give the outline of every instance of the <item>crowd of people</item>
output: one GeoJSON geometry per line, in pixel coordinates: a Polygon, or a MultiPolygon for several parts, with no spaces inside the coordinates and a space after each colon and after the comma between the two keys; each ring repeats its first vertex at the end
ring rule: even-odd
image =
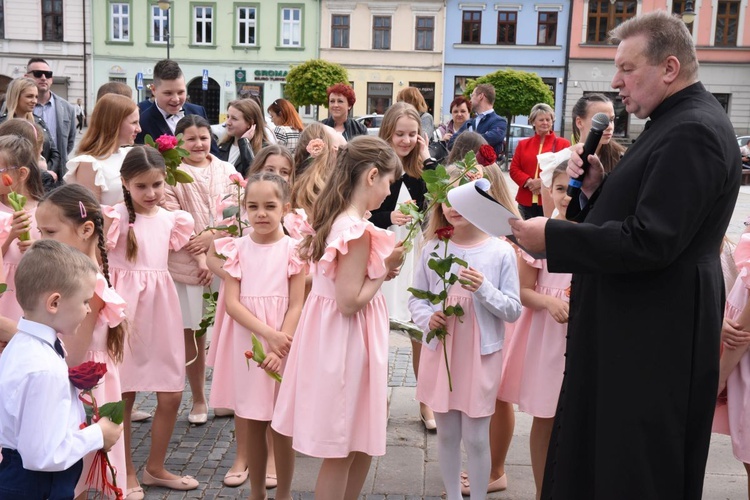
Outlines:
{"type": "Polygon", "coordinates": [[[215,139],[202,107],[188,103],[185,79],[176,61],[162,60],[154,67],[153,100],[134,103],[130,88],[115,82],[102,86],[90,117],[48,91],[53,74],[44,60],[31,59],[27,76],[11,82],[0,129],[0,235],[6,291],[0,298],[0,498],[86,498],[97,450],[107,450],[114,469],[103,473],[130,500],[145,498],[144,486],[186,491],[200,487],[197,479],[166,469],[165,462],[187,378],[192,398],[188,422],[202,426],[210,415],[234,415],[236,458],[222,481],[229,487],[250,482],[252,499],[266,499],[266,488],[276,488],[276,499],[291,500],[296,451],[323,459],[314,492],[319,499],[358,499],[374,456],[385,455],[389,323],[412,324],[424,339],[412,341],[419,416],[426,430],[436,432],[441,476],[448,500],[510,489],[504,463],[514,431],[514,405],[534,417],[529,442],[537,498],[633,499],[700,498],[711,429],[731,435],[735,454],[750,471],[745,407],[750,399],[750,292],[750,235],[733,245],[722,240],[740,187],[739,156],[729,120],[698,80],[693,40],[681,21],[658,11],[618,25],[612,36],[618,43],[612,87],[619,89],[628,112],[652,120],[628,152],[613,139],[614,106],[604,94],[588,94],[573,105],[574,143],[554,134],[554,108],[539,102],[528,114],[535,135],[519,143],[509,171],[519,190],[514,203],[499,166],[507,122],[494,112],[495,89],[486,83],[450,103],[451,121],[436,127],[418,88],[405,88],[384,114],[377,138],[348,115],[357,97],[347,83],[328,88],[329,119],[305,126],[291,103],[278,98],[266,110],[252,97],[229,102],[225,137],[215,139]],[[490,195],[514,215],[509,239],[490,236],[448,203],[433,203],[422,174],[439,166],[429,147],[437,140],[445,143],[447,172],[453,182],[488,179],[490,195]],[[125,400],[123,426],[102,417],[88,425],[67,371],[85,361],[101,362],[107,369],[92,394],[100,404],[125,400]],[[132,421],[151,418],[151,445],[141,478],[133,460],[132,421]],[[583,147],[597,112],[611,119],[584,173],[583,147]],[[402,205],[410,203],[427,213],[412,251],[404,244],[413,216],[402,205]],[[437,250],[457,257],[449,287],[435,273],[437,250]],[[140,391],[156,392],[155,414],[139,413],[134,401],[140,391]],[[202,333],[211,290],[217,292],[210,346],[202,333]],[[477,156],[477,168],[467,172],[456,166],[470,150],[477,156]],[[580,195],[568,195],[569,181],[585,174],[580,195]],[[75,152],[72,142],[84,119],[89,122],[75,152]],[[210,395],[205,390],[206,365],[214,367],[210,395]],[[723,279],[731,281],[724,320],[723,279]],[[175,147],[184,150],[178,166],[171,165],[175,147]],[[445,339],[428,338],[429,331],[448,331],[445,339]],[[462,445],[468,460],[462,471],[462,445]]]}

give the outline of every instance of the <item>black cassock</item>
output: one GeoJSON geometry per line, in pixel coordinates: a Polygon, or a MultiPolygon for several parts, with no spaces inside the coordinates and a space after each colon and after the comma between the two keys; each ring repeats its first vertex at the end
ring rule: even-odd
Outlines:
{"type": "Polygon", "coordinates": [[[546,227],[547,259],[550,272],[573,273],[565,373],[547,460],[542,499],[642,500],[700,499],[717,387],[720,334],[724,303],[723,279],[720,264],[720,245],[734,209],[740,183],[740,157],[732,126],[723,108],[699,82],[665,99],[651,114],[651,122],[592,198],[581,224],[550,220],[546,227]]]}

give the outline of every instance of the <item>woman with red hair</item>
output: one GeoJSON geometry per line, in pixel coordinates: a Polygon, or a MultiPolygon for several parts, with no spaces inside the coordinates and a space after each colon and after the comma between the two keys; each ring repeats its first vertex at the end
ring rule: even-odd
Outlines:
{"type": "Polygon", "coordinates": [[[267,109],[272,121],[275,126],[274,133],[278,143],[288,148],[293,155],[299,139],[300,134],[304,127],[303,123],[293,104],[288,100],[280,98],[275,100],[267,109]]]}
{"type": "Polygon", "coordinates": [[[362,124],[355,121],[349,117],[349,112],[356,101],[356,97],[354,91],[350,85],[339,83],[327,88],[329,116],[321,122],[331,127],[338,132],[342,134],[347,141],[351,140],[355,136],[367,134],[367,128],[362,124]]]}

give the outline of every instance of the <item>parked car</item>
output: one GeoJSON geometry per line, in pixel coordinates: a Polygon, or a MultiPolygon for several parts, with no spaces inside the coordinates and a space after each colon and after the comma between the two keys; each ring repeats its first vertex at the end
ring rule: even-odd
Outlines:
{"type": "Polygon", "coordinates": [[[514,152],[519,141],[534,136],[534,131],[532,126],[512,123],[510,130],[510,136],[505,149],[508,162],[512,159],[514,152]]]}
{"type": "Polygon", "coordinates": [[[384,115],[372,114],[369,115],[365,115],[354,119],[356,122],[364,124],[367,127],[368,135],[377,136],[379,135],[379,130],[384,115]]]}
{"type": "Polygon", "coordinates": [[[741,147],[749,144],[750,142],[750,136],[738,136],[737,139],[738,146],[741,147]]]}

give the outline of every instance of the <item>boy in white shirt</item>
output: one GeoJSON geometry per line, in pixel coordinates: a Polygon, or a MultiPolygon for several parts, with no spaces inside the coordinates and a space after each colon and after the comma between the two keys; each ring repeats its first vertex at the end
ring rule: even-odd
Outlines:
{"type": "Polygon", "coordinates": [[[71,247],[52,240],[39,240],[27,251],[19,264],[15,278],[17,299],[24,311],[24,317],[18,321],[18,330],[0,357],[0,445],[3,451],[0,466],[0,497],[4,500],[73,499],[75,486],[81,473],[83,456],[94,450],[111,448],[121,434],[122,427],[105,418],[86,428],[80,428],[85,419],[84,409],[77,397],[77,391],[70,382],[62,345],[58,337],[73,337],[82,321],[90,311],[89,302],[93,295],[98,269],[87,256],[71,247]]]}

